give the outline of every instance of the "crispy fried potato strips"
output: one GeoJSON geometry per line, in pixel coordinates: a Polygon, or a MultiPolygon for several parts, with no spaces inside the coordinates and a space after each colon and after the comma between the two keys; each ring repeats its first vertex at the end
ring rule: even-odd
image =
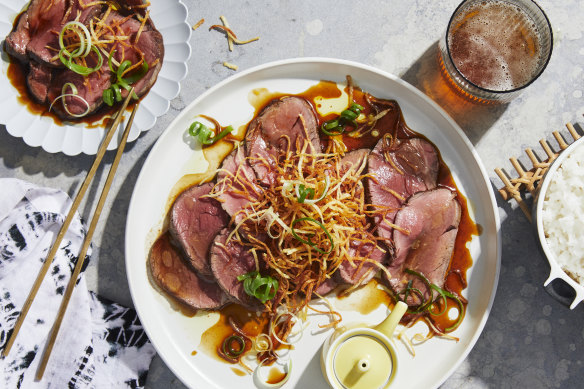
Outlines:
{"type": "Polygon", "coordinates": [[[281,304],[294,314],[301,311],[308,303],[322,283],[333,276],[344,260],[357,268],[371,261],[367,258],[359,257],[358,250],[351,249],[351,244],[367,243],[378,246],[378,238],[373,234],[368,217],[363,184],[365,161],[359,166],[342,165],[342,155],[331,149],[324,153],[311,153],[308,141],[302,145],[296,145],[299,152],[288,149],[277,156],[278,164],[255,160],[276,169],[277,182],[270,187],[259,188],[258,184],[249,182],[241,167],[233,174],[229,174],[215,186],[211,196],[217,197],[226,190],[250,201],[247,205],[232,217],[234,231],[229,238],[246,240],[250,250],[261,257],[267,266],[267,272],[278,280],[280,286],[275,298],[265,304],[273,313],[281,304]],[[315,202],[299,202],[299,188],[314,190],[309,199],[322,199],[315,202]]]}

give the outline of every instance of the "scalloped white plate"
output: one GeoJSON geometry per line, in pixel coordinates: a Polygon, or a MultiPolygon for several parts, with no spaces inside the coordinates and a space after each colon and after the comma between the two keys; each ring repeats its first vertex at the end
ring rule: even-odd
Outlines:
{"type": "MultiPolygon", "coordinates": [[[[468,200],[471,215],[483,232],[468,245],[474,264],[467,273],[468,287],[463,293],[469,302],[465,319],[453,335],[461,338],[458,342],[434,338],[416,348],[416,356],[412,357],[402,343],[397,345],[400,367],[391,388],[433,388],[439,386],[465,358],[477,340],[487,320],[495,293],[499,273],[501,245],[497,207],[490,182],[477,153],[458,125],[436,104],[412,86],[394,76],[369,66],[347,61],[321,58],[301,58],[265,64],[233,76],[205,92],[182,111],[159,138],[143,166],[132,195],[127,218],[125,260],[131,294],[142,323],[150,339],[165,362],[186,385],[196,388],[255,388],[252,377],[238,375],[232,371],[231,366],[205,354],[199,347],[201,334],[218,319],[217,313],[200,312],[194,317],[187,317],[170,306],[168,300],[150,284],[146,263],[149,250],[154,238],[153,233],[160,225],[171,189],[184,173],[205,171],[207,166],[200,150],[195,150],[185,142],[183,135],[191,122],[198,114],[206,114],[225,124],[232,124],[235,129],[252,119],[254,110],[248,99],[254,89],[265,88],[272,92],[299,93],[322,80],[344,83],[346,75],[351,75],[356,85],[378,97],[396,99],[409,126],[429,138],[439,149],[442,157],[449,167],[460,191],[468,200]]],[[[309,316],[310,325],[291,353],[293,361],[292,375],[285,387],[323,389],[328,387],[320,371],[320,346],[331,331],[319,330],[318,325],[328,322],[325,317],[309,316]]],[[[332,298],[346,323],[356,322],[378,324],[388,312],[384,306],[364,316],[332,298]]]]}
{"type": "MultiPolygon", "coordinates": [[[[153,127],[157,119],[168,111],[171,100],[177,96],[180,90],[180,83],[187,75],[187,62],[191,55],[190,38],[192,30],[186,21],[188,12],[181,0],[151,0],[150,15],[156,26],[163,36],[165,52],[163,64],[155,84],[140,104],[128,140],[133,141],[143,132],[153,127]]],[[[0,123],[5,125],[9,134],[23,139],[26,144],[33,147],[41,147],[49,153],[62,152],[67,155],[77,155],[81,153],[92,155],[96,153],[105,132],[104,128],[95,128],[87,129],[84,124],[68,124],[58,125],[49,117],[43,117],[32,113],[24,106],[18,103],[19,93],[12,85],[7,76],[8,60],[2,43],[2,54],[0,84],[0,123]]],[[[14,19],[22,10],[28,2],[23,0],[0,0],[0,40],[4,38],[12,29],[14,19]]],[[[116,149],[119,143],[119,137],[115,135],[107,149],[111,150],[116,149]]]]}

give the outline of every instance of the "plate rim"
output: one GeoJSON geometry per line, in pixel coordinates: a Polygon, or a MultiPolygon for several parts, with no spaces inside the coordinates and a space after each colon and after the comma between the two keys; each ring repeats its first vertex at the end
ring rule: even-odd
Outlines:
{"type": "MultiPolygon", "coordinates": [[[[252,67],[221,81],[199,95],[190,103],[184,107],[163,132],[151,150],[143,165],[148,164],[151,156],[156,155],[158,150],[162,145],[161,140],[164,134],[190,112],[190,108],[197,105],[207,97],[225,86],[249,75],[273,68],[297,64],[313,64],[342,65],[359,69],[376,74],[399,84],[420,99],[424,100],[428,104],[447,121],[458,134],[460,138],[474,157],[477,166],[481,173],[481,181],[488,190],[488,196],[490,203],[491,216],[495,224],[496,253],[495,270],[490,291],[490,296],[481,318],[477,323],[477,329],[471,338],[466,340],[469,344],[450,368],[442,374],[440,381],[436,383],[435,387],[439,386],[447,380],[466,358],[475,345],[483,331],[491,311],[496,293],[500,274],[502,247],[500,228],[500,219],[496,199],[485,168],[477,151],[461,128],[443,108],[419,90],[407,82],[392,74],[373,66],[349,60],[327,57],[302,57],[300,58],[291,58],[272,61],[252,67]]],[[[140,318],[142,308],[135,304],[134,288],[132,286],[133,275],[130,270],[129,251],[128,241],[130,232],[128,225],[132,221],[127,217],[125,243],[126,273],[130,289],[131,296],[140,318]]],[[[157,347],[157,351],[168,367],[185,385],[191,386],[184,374],[169,362],[164,352],[160,352],[157,347]]],[[[128,209],[129,216],[134,208],[136,191],[133,191],[128,209]]],[[[146,174],[142,168],[134,187],[138,187],[146,174]]],[[[150,337],[148,329],[144,326],[146,333],[150,337]]]]}

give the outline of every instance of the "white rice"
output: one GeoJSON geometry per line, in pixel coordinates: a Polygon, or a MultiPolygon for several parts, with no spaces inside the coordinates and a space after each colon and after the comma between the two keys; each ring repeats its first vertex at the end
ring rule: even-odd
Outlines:
{"type": "Polygon", "coordinates": [[[578,145],[563,162],[554,175],[546,193],[542,209],[542,215],[543,227],[549,247],[559,265],[573,278],[579,283],[584,285],[584,230],[584,147],[578,145]]]}

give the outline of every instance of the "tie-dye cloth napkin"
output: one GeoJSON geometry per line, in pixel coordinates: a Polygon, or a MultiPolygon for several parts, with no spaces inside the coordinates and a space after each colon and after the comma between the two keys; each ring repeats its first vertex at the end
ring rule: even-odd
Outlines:
{"type": "MultiPolygon", "coordinates": [[[[9,355],[0,361],[0,388],[138,388],[143,387],[151,360],[155,352],[140,323],[135,311],[102,299],[87,290],[85,279],[82,273],[73,294],[43,378],[40,382],[35,382],[34,377],[51,327],[53,323],[85,235],[85,229],[77,214],[65,236],[9,355]]],[[[15,179],[3,178],[0,182],[0,350],[4,349],[21,308],[71,204],[67,194],[58,190],[43,188],[15,179]]]]}

